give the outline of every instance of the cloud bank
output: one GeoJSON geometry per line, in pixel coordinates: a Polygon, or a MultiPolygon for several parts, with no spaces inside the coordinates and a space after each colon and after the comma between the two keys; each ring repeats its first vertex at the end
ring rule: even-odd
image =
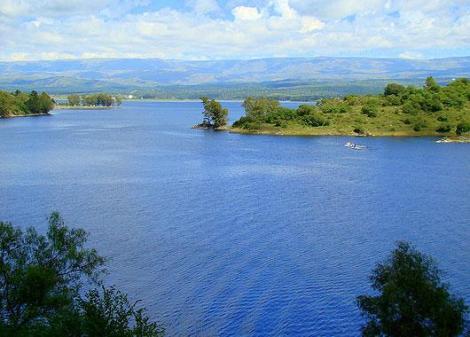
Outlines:
{"type": "Polygon", "coordinates": [[[225,1],[207,0],[168,1],[132,0],[1,0],[0,5],[0,61],[45,59],[138,57],[143,58],[190,59],[226,59],[299,56],[351,56],[425,58],[470,55],[470,2],[466,0],[366,0],[362,1],[344,0],[231,0],[225,1]]]}

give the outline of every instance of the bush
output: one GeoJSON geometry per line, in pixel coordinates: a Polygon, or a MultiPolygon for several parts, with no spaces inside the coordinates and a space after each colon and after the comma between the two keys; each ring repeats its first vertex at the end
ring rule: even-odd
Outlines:
{"type": "Polygon", "coordinates": [[[401,103],[401,98],[399,96],[393,95],[389,95],[385,97],[385,104],[388,105],[395,106],[399,106],[401,103]]]}
{"type": "Polygon", "coordinates": [[[379,110],[378,106],[373,104],[367,104],[362,107],[361,112],[369,117],[377,117],[379,110]]]}
{"type": "Polygon", "coordinates": [[[405,91],[405,87],[402,85],[395,83],[391,83],[387,84],[384,90],[384,95],[387,96],[395,95],[397,96],[401,94],[405,91]]]}
{"type": "Polygon", "coordinates": [[[403,105],[402,109],[403,113],[409,114],[412,115],[416,115],[420,113],[421,111],[420,107],[418,105],[411,102],[407,102],[403,105]]]}
{"type": "Polygon", "coordinates": [[[336,99],[325,99],[320,102],[320,108],[323,113],[329,113],[333,114],[338,113],[347,113],[352,111],[352,109],[350,105],[342,100],[336,99]]]}
{"type": "Polygon", "coordinates": [[[317,109],[315,106],[311,105],[307,105],[303,104],[298,107],[296,111],[298,116],[303,116],[308,115],[317,111],[317,109]]]}
{"type": "Polygon", "coordinates": [[[450,125],[446,124],[447,125],[440,125],[436,130],[437,132],[442,133],[447,133],[451,131],[452,127],[450,125]]]}
{"type": "Polygon", "coordinates": [[[416,119],[413,129],[414,131],[418,132],[427,127],[427,125],[426,121],[422,119],[418,119],[417,121],[416,119]]]}
{"type": "Polygon", "coordinates": [[[365,134],[365,130],[361,127],[357,127],[355,128],[354,128],[353,132],[359,134],[365,134]]]}
{"type": "Polygon", "coordinates": [[[461,135],[465,133],[470,132],[470,122],[461,122],[463,123],[459,123],[456,128],[456,133],[457,135],[461,135]]]}
{"type": "Polygon", "coordinates": [[[303,116],[301,120],[304,125],[312,127],[326,126],[329,125],[329,121],[325,118],[319,114],[315,114],[311,114],[304,116],[303,116]]]}

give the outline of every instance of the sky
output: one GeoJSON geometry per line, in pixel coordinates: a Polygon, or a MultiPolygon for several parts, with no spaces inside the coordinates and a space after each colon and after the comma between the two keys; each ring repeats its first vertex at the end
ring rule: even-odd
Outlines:
{"type": "Polygon", "coordinates": [[[386,57],[413,59],[470,56],[470,0],[224,0],[152,0],[0,0],[0,61],[100,58],[152,58],[202,60],[223,59],[246,59],[272,57],[306,57],[325,56],[386,57]]]}

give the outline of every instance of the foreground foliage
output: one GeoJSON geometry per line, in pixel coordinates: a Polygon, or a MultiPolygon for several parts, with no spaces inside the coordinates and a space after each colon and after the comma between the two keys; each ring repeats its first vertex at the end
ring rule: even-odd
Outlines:
{"type": "Polygon", "coordinates": [[[392,83],[387,85],[382,95],[367,95],[363,96],[351,95],[340,98],[329,98],[321,99],[317,105],[302,105],[295,109],[289,109],[281,106],[278,101],[266,98],[247,98],[244,103],[245,115],[233,124],[234,131],[297,134],[335,134],[394,135],[460,135],[470,132],[470,80],[465,78],[454,80],[446,86],[441,86],[430,76],[422,88],[392,83]]]}
{"type": "Polygon", "coordinates": [[[35,90],[28,94],[17,90],[13,93],[9,93],[4,91],[0,91],[0,117],[10,117],[24,115],[46,114],[54,108],[55,101],[45,92],[38,94],[35,90]]]}
{"type": "Polygon", "coordinates": [[[378,292],[378,296],[359,296],[357,300],[359,308],[367,319],[362,331],[364,336],[416,337],[439,336],[453,337],[461,335],[464,329],[464,320],[467,309],[462,299],[456,297],[449,293],[448,285],[442,282],[440,278],[441,273],[433,259],[419,252],[409,244],[404,242],[399,242],[389,258],[383,263],[378,264],[370,277],[373,289],[378,292]]]}
{"type": "Polygon", "coordinates": [[[144,311],[128,301],[127,296],[114,288],[105,288],[100,281],[105,260],[93,249],[86,248],[87,233],[80,229],[69,229],[57,213],[53,213],[49,219],[49,227],[46,235],[41,235],[33,227],[24,231],[7,223],[0,222],[0,336],[16,336],[111,337],[153,337],[162,335],[163,330],[149,320],[144,311]]]}

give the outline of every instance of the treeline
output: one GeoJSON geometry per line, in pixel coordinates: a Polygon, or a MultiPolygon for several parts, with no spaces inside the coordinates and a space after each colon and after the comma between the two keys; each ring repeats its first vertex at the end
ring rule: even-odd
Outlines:
{"type": "MultiPolygon", "coordinates": [[[[105,259],[87,245],[87,233],[81,229],[69,229],[57,212],[50,215],[48,231],[45,235],[39,233],[33,228],[24,229],[0,221],[0,336],[15,337],[159,337],[164,335],[164,328],[151,320],[143,307],[129,301],[127,295],[113,287],[105,287],[102,281],[105,259]]],[[[451,293],[448,285],[441,280],[442,273],[433,259],[417,250],[408,242],[398,242],[389,257],[375,267],[369,277],[374,293],[356,297],[356,303],[363,317],[362,336],[405,337],[461,336],[465,332],[468,309],[463,299],[451,293]]]]}
{"type": "Polygon", "coordinates": [[[278,101],[266,98],[248,98],[244,101],[245,115],[232,125],[236,128],[255,131],[268,127],[286,128],[291,127],[322,127],[327,130],[365,134],[371,132],[396,133],[405,134],[409,133],[434,134],[462,134],[470,131],[470,80],[466,78],[457,79],[451,82],[446,86],[441,86],[430,76],[422,88],[411,86],[405,86],[395,83],[387,84],[382,95],[351,95],[339,98],[326,98],[319,100],[316,105],[302,105],[295,109],[289,109],[281,106],[278,101]]]}
{"type": "Polygon", "coordinates": [[[39,95],[35,90],[28,94],[18,90],[12,93],[0,91],[0,117],[7,117],[28,115],[45,114],[49,113],[54,107],[55,102],[47,93],[43,92],[39,95]]]}
{"type": "Polygon", "coordinates": [[[109,107],[115,105],[120,105],[122,101],[119,96],[114,96],[109,94],[103,93],[97,93],[99,94],[81,95],[70,95],[67,97],[68,105],[73,106],[100,106],[109,107]]]}

